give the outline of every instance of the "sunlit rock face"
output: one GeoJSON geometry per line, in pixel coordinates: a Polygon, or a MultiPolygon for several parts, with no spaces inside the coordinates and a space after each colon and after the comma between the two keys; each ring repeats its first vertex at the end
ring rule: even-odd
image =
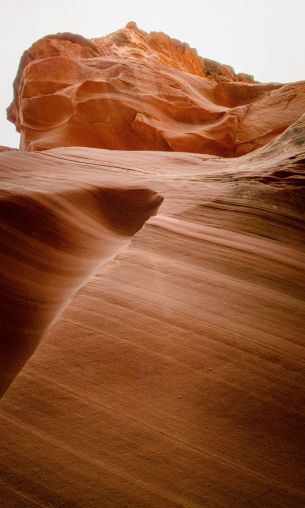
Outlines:
{"type": "Polygon", "coordinates": [[[21,149],[31,151],[63,146],[83,146],[127,150],[155,150],[205,153],[228,157],[244,154],[267,143],[293,123],[305,109],[305,83],[296,83],[292,85],[262,84],[254,82],[251,76],[235,73],[231,67],[200,57],[194,49],[162,33],[145,33],[130,22],[125,28],[105,37],[89,40],[80,36],[66,33],[48,36],[40,40],[24,53],[14,85],[15,94],[13,102],[8,110],[8,116],[21,134],[21,149]]]}
{"type": "Polygon", "coordinates": [[[305,283],[305,138],[304,83],[261,85],[227,67],[198,57],[195,51],[161,34],[146,34],[130,23],[125,30],[91,41],[71,34],[43,38],[24,53],[15,84],[15,98],[8,114],[20,130],[22,151],[0,146],[0,396],[5,393],[0,406],[0,498],[5,508],[39,506],[60,507],[151,508],[198,507],[304,508],[305,355],[304,350],[305,283]]]}

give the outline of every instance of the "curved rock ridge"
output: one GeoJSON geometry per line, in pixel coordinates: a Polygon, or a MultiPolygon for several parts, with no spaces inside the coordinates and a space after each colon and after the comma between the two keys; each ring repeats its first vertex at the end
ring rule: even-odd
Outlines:
{"type": "MultiPolygon", "coordinates": [[[[305,184],[304,163],[305,143],[304,139],[305,114],[296,123],[274,141],[252,154],[236,159],[224,159],[188,154],[160,154],[153,152],[129,152],[97,150],[79,147],[55,149],[34,154],[13,150],[0,152],[0,177],[1,181],[0,206],[1,229],[0,252],[2,275],[0,290],[1,313],[0,318],[0,391],[3,393],[37,346],[42,336],[79,288],[108,260],[129,243],[130,239],[157,210],[162,200],[158,194],[148,189],[153,188],[166,197],[163,209],[166,215],[154,222],[160,227],[185,237],[206,238],[206,226],[200,226],[205,212],[221,229],[231,228],[237,219],[236,228],[240,228],[237,210],[256,215],[258,207],[263,221],[266,214],[285,214],[287,222],[302,219],[304,212],[305,184]],[[222,214],[226,210],[224,227],[222,214]],[[198,226],[191,225],[194,220],[199,222],[198,226]]],[[[260,234],[261,223],[255,219],[252,225],[254,234],[260,234]]],[[[223,235],[231,246],[230,232],[223,235]]]]}
{"type": "Polygon", "coordinates": [[[0,212],[1,228],[0,251],[1,276],[0,291],[0,395],[4,393],[20,369],[33,352],[51,323],[57,318],[79,288],[107,261],[128,245],[131,238],[157,210],[162,200],[157,194],[144,187],[125,183],[114,178],[93,177],[84,172],[67,174],[56,170],[61,163],[57,161],[50,164],[34,160],[19,152],[2,152],[0,156],[1,171],[0,212]],[[40,165],[39,174],[35,179],[35,163],[40,165]]]}
{"type": "Polygon", "coordinates": [[[14,86],[16,93],[8,114],[21,132],[21,151],[0,146],[0,396],[5,392],[0,409],[0,498],[7,508],[36,506],[137,507],[146,508],[202,507],[305,508],[304,470],[305,388],[304,320],[305,310],[305,138],[304,82],[287,85],[256,83],[246,76],[235,75],[231,68],[199,58],[194,50],[160,33],[146,34],[130,22],[125,29],[93,41],[74,34],[51,35],[35,43],[23,56],[14,86]]]}
{"type": "Polygon", "coordinates": [[[144,189],[153,189],[165,198],[157,216],[151,218],[127,246],[80,289],[52,326],[1,402],[0,419],[2,465],[0,492],[7,506],[73,506],[146,507],[288,507],[303,508],[305,504],[304,468],[305,388],[304,322],[305,308],[305,229],[304,225],[305,115],[270,143],[242,157],[224,159],[208,155],[162,152],[105,150],[85,147],[64,147],[33,153],[11,151],[0,153],[0,168],[3,176],[1,249],[4,276],[1,280],[2,373],[19,369],[47,325],[91,271],[120,249],[160,202],[156,194],[144,189]]]}
{"type": "Polygon", "coordinates": [[[14,99],[8,110],[8,116],[21,134],[20,146],[22,150],[34,151],[63,146],[81,146],[125,150],[153,150],[204,153],[225,157],[240,156],[266,144],[295,122],[305,110],[305,82],[284,85],[272,83],[260,85],[245,75],[236,75],[230,67],[199,57],[196,51],[162,33],[147,33],[138,29],[135,23],[129,23],[125,28],[107,36],[90,40],[78,35],[66,33],[47,36],[33,44],[23,55],[14,85],[14,99]]]}

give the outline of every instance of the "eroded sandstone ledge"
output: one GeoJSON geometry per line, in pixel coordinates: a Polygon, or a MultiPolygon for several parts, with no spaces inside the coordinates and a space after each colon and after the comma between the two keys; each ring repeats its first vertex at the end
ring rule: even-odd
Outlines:
{"type": "Polygon", "coordinates": [[[33,44],[23,55],[14,85],[14,99],[8,110],[8,116],[21,134],[21,150],[43,150],[60,146],[82,146],[126,150],[155,150],[206,153],[226,157],[239,156],[264,145],[296,121],[305,108],[305,83],[301,82],[287,85],[255,83],[250,76],[235,73],[231,67],[199,57],[196,51],[184,44],[161,33],[147,33],[138,29],[134,23],[129,23],[125,28],[107,36],[90,40],[78,35],[66,33],[47,36],[33,44]]]}

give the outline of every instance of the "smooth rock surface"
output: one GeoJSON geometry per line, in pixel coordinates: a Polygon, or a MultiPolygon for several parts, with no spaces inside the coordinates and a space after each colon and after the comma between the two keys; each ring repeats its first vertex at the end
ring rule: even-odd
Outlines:
{"type": "Polygon", "coordinates": [[[43,38],[24,53],[14,86],[14,100],[7,113],[21,133],[21,152],[0,146],[0,389],[2,396],[0,408],[0,505],[6,508],[186,507],[191,508],[304,508],[305,366],[304,334],[305,308],[305,115],[305,82],[286,85],[256,83],[249,75],[236,75],[231,67],[200,57],[187,45],[159,33],[145,34],[132,21],[125,29],[93,41],[70,33],[43,38]]]}
{"type": "Polygon", "coordinates": [[[157,210],[162,198],[145,187],[132,186],[121,178],[99,176],[85,172],[68,171],[60,162],[50,165],[26,153],[15,151],[0,152],[0,226],[1,230],[0,247],[1,280],[0,291],[0,396],[4,393],[26,361],[30,357],[48,328],[68,304],[75,293],[103,264],[128,245],[131,238],[157,210]]]}
{"type": "MultiPolygon", "coordinates": [[[[55,193],[51,210],[56,211],[59,197],[78,214],[84,214],[79,227],[85,226],[92,209],[78,190],[75,201],[66,201],[64,188],[87,188],[89,182],[105,186],[110,179],[151,189],[165,198],[158,215],[148,221],[126,250],[99,270],[95,278],[81,289],[61,315],[1,402],[0,491],[7,507],[127,507],[296,507],[303,508],[305,502],[304,471],[305,394],[304,317],[305,312],[304,197],[305,121],[304,117],[274,141],[249,155],[234,159],[222,159],[201,154],[109,151],[89,148],[60,148],[38,153],[5,152],[0,157],[12,193],[23,187],[50,189],[55,193]]],[[[46,234],[39,256],[44,262],[49,261],[50,237],[46,234]]],[[[24,267],[29,248],[17,252],[24,267]]],[[[27,279],[37,284],[36,274],[26,271],[27,279]]],[[[25,208],[25,228],[31,208],[25,208]]],[[[99,235],[101,224],[95,224],[94,232],[99,235]]],[[[107,225],[108,241],[113,236],[107,225]]],[[[103,228],[106,214],[100,214],[103,228]]],[[[90,249],[87,239],[82,247],[90,249]]],[[[96,211],[100,215],[99,200],[96,211]]]]}

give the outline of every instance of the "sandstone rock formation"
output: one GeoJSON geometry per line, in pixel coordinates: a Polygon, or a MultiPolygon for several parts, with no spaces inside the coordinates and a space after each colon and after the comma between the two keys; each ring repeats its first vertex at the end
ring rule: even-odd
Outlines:
{"type": "Polygon", "coordinates": [[[218,64],[200,58],[189,47],[160,34],[145,34],[130,23],[126,29],[93,42],[71,34],[44,38],[24,54],[15,84],[15,99],[8,113],[21,131],[21,151],[4,150],[0,153],[1,285],[0,380],[3,392],[44,335],[44,339],[0,403],[0,495],[6,506],[141,507],[203,507],[304,508],[304,407],[305,225],[305,137],[304,84],[261,85],[218,64]]]}
{"type": "Polygon", "coordinates": [[[158,208],[162,198],[144,188],[122,186],[122,181],[114,178],[90,178],[89,172],[77,174],[75,167],[61,171],[59,166],[53,174],[47,163],[40,175],[35,173],[35,166],[41,166],[40,160],[28,160],[28,155],[13,151],[0,154],[1,173],[0,177],[2,182],[0,205],[1,228],[0,251],[1,278],[0,297],[1,306],[0,321],[0,396],[4,393],[20,369],[36,348],[44,333],[52,322],[68,303],[76,292],[102,265],[127,245],[131,237],[158,208]],[[49,168],[48,177],[40,179],[49,168]]]}
{"type": "Polygon", "coordinates": [[[23,55],[14,86],[15,96],[7,115],[21,134],[21,149],[30,151],[47,149],[59,146],[83,146],[127,150],[157,150],[205,153],[227,157],[238,156],[264,145],[298,119],[301,111],[305,111],[305,82],[287,85],[255,83],[248,75],[236,75],[232,68],[199,57],[196,51],[161,33],[146,33],[138,29],[135,24],[129,23],[126,28],[106,37],[91,40],[69,33],[48,36],[38,41],[23,55]]]}

